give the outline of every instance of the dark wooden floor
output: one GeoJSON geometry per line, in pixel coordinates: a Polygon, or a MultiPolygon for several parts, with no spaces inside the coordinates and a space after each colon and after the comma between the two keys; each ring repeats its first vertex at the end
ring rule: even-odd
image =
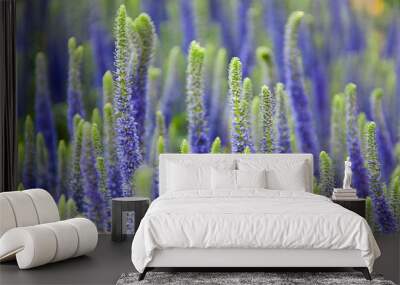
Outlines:
{"type": "MultiPolygon", "coordinates": [[[[125,272],[133,272],[134,268],[131,262],[130,255],[131,240],[119,243],[111,242],[110,235],[100,235],[98,245],[95,251],[87,256],[80,257],[28,270],[19,270],[15,262],[11,262],[0,264],[0,285],[28,284],[36,285],[48,284],[110,284],[115,284],[121,274],[125,272]]],[[[382,251],[382,257],[377,260],[373,272],[383,274],[386,279],[393,280],[395,283],[400,284],[400,234],[391,236],[375,236],[382,251]]]]}
{"type": "Polygon", "coordinates": [[[130,258],[131,246],[131,241],[126,241],[119,243],[112,242],[110,235],[100,235],[98,244],[96,250],[91,253],[87,256],[83,256],[27,270],[19,270],[17,266],[16,262],[0,263],[0,285],[29,284],[77,284],[81,285],[90,284],[115,284],[122,273],[135,271],[130,258]]]}
{"type": "Polygon", "coordinates": [[[381,251],[381,257],[376,260],[374,267],[374,271],[378,273],[383,274],[385,278],[393,281],[397,284],[400,284],[400,233],[393,235],[379,235],[375,234],[375,237],[381,251]]]}

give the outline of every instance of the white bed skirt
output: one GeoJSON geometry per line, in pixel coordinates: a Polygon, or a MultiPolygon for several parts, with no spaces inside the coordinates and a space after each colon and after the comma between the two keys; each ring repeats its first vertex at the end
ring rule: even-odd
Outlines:
{"type": "Polygon", "coordinates": [[[170,248],[172,249],[155,250],[153,259],[146,267],[366,267],[365,261],[362,259],[360,250],[339,250],[317,249],[220,249],[216,249],[170,248]]]}

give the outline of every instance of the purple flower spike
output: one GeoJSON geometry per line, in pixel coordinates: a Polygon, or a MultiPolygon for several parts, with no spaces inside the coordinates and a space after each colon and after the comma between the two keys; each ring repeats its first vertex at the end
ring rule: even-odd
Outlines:
{"type": "Polygon", "coordinates": [[[376,125],[374,122],[370,122],[367,126],[367,162],[370,184],[370,194],[372,201],[375,219],[378,225],[381,232],[388,234],[392,233],[396,231],[396,220],[385,196],[383,189],[383,185],[381,179],[381,174],[380,167],[378,159],[378,154],[376,140],[376,125]]]}
{"type": "Polygon", "coordinates": [[[85,122],[83,125],[82,148],[81,158],[80,158],[82,182],[85,197],[84,202],[84,213],[90,220],[94,222],[100,231],[103,230],[104,220],[104,202],[101,194],[99,190],[99,178],[98,173],[96,169],[96,161],[93,144],[91,130],[92,128],[90,122],[85,122]]]}
{"type": "Polygon", "coordinates": [[[44,53],[38,53],[36,59],[36,67],[35,112],[35,122],[36,132],[42,134],[44,138],[49,157],[48,156],[49,175],[49,182],[50,190],[54,189],[56,185],[57,167],[56,145],[57,137],[54,125],[53,115],[51,107],[52,106],[50,98],[48,83],[47,62],[44,53]]]}
{"type": "Polygon", "coordinates": [[[81,72],[81,67],[83,52],[83,47],[81,46],[77,47],[75,38],[70,38],[68,42],[69,56],[68,86],[67,95],[68,109],[67,113],[68,119],[68,126],[70,137],[73,137],[74,130],[73,127],[73,119],[76,114],[80,115],[83,119],[84,113],[82,101],[81,72]]]}
{"type": "Polygon", "coordinates": [[[25,155],[24,153],[23,172],[23,184],[26,189],[32,188],[36,187],[36,172],[35,159],[36,153],[34,128],[33,123],[31,117],[28,115],[26,118],[24,128],[24,149],[25,155]]]}
{"type": "MultiPolygon", "coordinates": [[[[299,51],[297,47],[297,34],[299,25],[304,13],[299,11],[296,11],[291,14],[288,20],[285,33],[285,41],[284,58],[287,90],[291,100],[292,107],[295,124],[298,146],[301,152],[313,154],[315,161],[319,157],[317,144],[317,140],[311,119],[311,115],[308,109],[308,100],[305,93],[303,73],[299,51]]],[[[315,165],[319,165],[316,162],[315,165]]]]}
{"type": "Polygon", "coordinates": [[[394,168],[395,168],[396,162],[393,150],[394,149],[387,126],[382,106],[383,90],[378,88],[373,91],[371,99],[372,114],[377,127],[376,129],[377,137],[377,145],[382,172],[384,178],[386,182],[389,182],[390,177],[394,168]]]}
{"type": "MultiPolygon", "coordinates": [[[[255,22],[254,24],[256,14],[256,10],[252,8],[247,10],[246,19],[246,25],[247,27],[245,36],[240,53],[240,57],[242,61],[243,69],[243,77],[249,77],[253,69],[255,61],[255,22]]],[[[249,2],[251,1],[246,1],[249,2]]]]}
{"type": "Polygon", "coordinates": [[[133,69],[131,76],[129,73],[131,70],[128,70],[128,81],[131,80],[130,85],[131,100],[133,107],[133,112],[137,126],[138,137],[142,153],[144,148],[145,130],[146,100],[148,71],[150,63],[153,57],[155,41],[155,32],[154,25],[150,18],[146,13],[141,13],[134,21],[130,23],[131,28],[138,38],[136,38],[137,42],[133,44],[139,48],[133,51],[133,53],[137,53],[137,66],[128,68],[133,69]],[[133,77],[129,78],[129,76],[133,77]]]}
{"type": "Polygon", "coordinates": [[[132,96],[128,84],[128,61],[129,57],[128,52],[128,28],[126,10],[124,5],[120,5],[115,23],[115,32],[116,36],[115,49],[115,70],[114,77],[115,86],[114,90],[115,94],[114,99],[114,111],[116,134],[116,139],[117,151],[123,187],[123,196],[131,196],[133,192],[132,178],[135,171],[142,162],[142,154],[140,149],[138,132],[137,127],[137,123],[135,119],[135,111],[132,103],[132,96]]]}
{"type": "Polygon", "coordinates": [[[278,70],[278,78],[280,82],[285,83],[285,77],[284,50],[284,44],[285,22],[286,16],[284,6],[282,1],[278,0],[263,0],[265,12],[264,21],[269,33],[272,37],[274,61],[278,70]]]}
{"type": "Polygon", "coordinates": [[[366,169],[364,165],[364,159],[361,152],[359,140],[358,135],[357,122],[356,115],[357,117],[356,106],[356,85],[351,83],[346,86],[345,90],[346,110],[346,119],[347,141],[347,147],[351,162],[352,162],[353,180],[353,186],[356,188],[358,197],[363,198],[367,197],[369,192],[369,187],[368,174],[366,169]]]}
{"type": "Polygon", "coordinates": [[[141,1],[142,6],[144,11],[150,16],[154,23],[157,34],[160,34],[160,26],[162,22],[168,19],[167,11],[166,9],[167,1],[165,0],[147,0],[145,1],[141,1]]]}
{"type": "MultiPolygon", "coordinates": [[[[100,13],[98,5],[92,5],[91,6],[91,12],[89,18],[89,32],[90,40],[93,51],[93,59],[96,67],[95,70],[95,85],[101,94],[102,80],[103,76],[106,71],[112,69],[112,64],[113,56],[112,58],[113,46],[112,37],[102,23],[100,17],[100,13]]],[[[101,110],[102,106],[102,100],[99,100],[101,110]]],[[[93,4],[96,2],[91,2],[93,4]]]]}
{"type": "Polygon", "coordinates": [[[186,91],[187,95],[187,109],[189,125],[189,140],[190,148],[193,153],[207,153],[209,150],[209,141],[207,123],[205,119],[204,106],[204,80],[203,76],[204,60],[204,49],[197,42],[193,41],[190,46],[188,58],[186,91]]]}
{"type": "Polygon", "coordinates": [[[196,39],[197,36],[195,24],[195,20],[194,22],[195,16],[193,6],[193,1],[181,0],[180,1],[181,24],[182,28],[183,36],[182,48],[184,53],[186,54],[188,53],[191,42],[196,39]]]}

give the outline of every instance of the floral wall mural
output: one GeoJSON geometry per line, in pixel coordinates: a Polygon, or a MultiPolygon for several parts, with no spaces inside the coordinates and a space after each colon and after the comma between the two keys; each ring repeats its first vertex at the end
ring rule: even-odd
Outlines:
{"type": "Polygon", "coordinates": [[[315,168],[314,193],[330,197],[334,187],[340,187],[343,179],[344,162],[349,155],[352,165],[353,183],[359,197],[367,198],[367,220],[375,231],[391,233],[400,229],[400,5],[397,1],[369,0],[316,1],[272,0],[124,0],[94,0],[74,1],[39,0],[35,1],[17,1],[17,35],[19,150],[19,189],[39,187],[48,190],[58,202],[62,218],[83,215],[93,220],[101,231],[110,231],[110,198],[135,195],[158,198],[158,154],[165,152],[198,153],[280,153],[305,152],[314,154],[315,168]]]}

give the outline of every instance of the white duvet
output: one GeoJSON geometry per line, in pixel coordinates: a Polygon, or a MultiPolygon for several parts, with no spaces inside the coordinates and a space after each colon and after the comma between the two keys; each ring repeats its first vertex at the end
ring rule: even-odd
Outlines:
{"type": "Polygon", "coordinates": [[[152,258],[155,249],[176,248],[259,248],[322,249],[359,249],[367,267],[372,271],[374,260],[380,256],[380,251],[365,219],[354,213],[341,207],[322,196],[304,192],[249,189],[231,192],[219,192],[218,195],[204,192],[200,194],[196,191],[173,192],[165,194],[154,201],[141,222],[133,241],[132,248],[132,261],[136,269],[141,273],[152,258]]]}

